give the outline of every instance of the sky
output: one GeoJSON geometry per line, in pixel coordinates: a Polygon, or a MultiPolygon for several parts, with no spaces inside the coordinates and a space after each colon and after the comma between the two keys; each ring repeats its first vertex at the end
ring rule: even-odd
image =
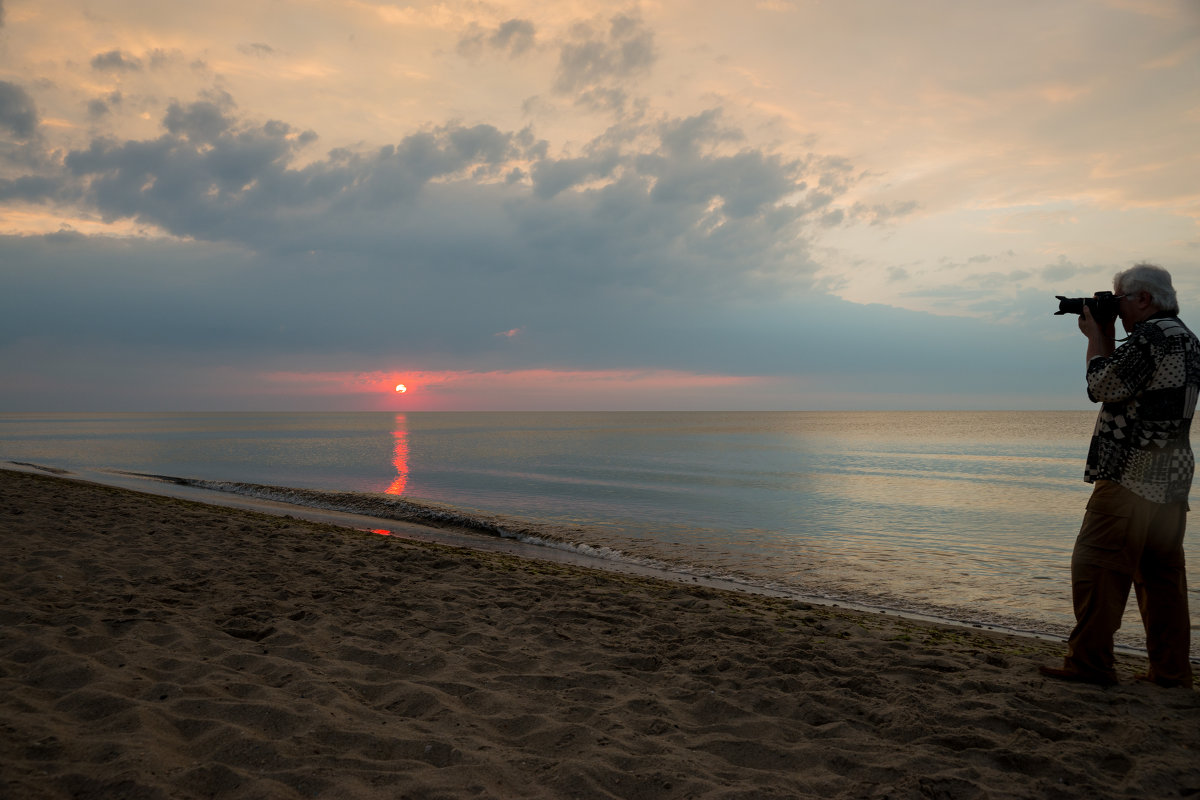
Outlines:
{"type": "Polygon", "coordinates": [[[1083,337],[1053,299],[1110,289],[1113,273],[1146,260],[1172,271],[1185,322],[1200,317],[1200,4],[1192,0],[691,0],[684,2],[273,0],[165,3],[160,0],[0,0],[0,412],[67,411],[1085,409],[1083,337]]]}

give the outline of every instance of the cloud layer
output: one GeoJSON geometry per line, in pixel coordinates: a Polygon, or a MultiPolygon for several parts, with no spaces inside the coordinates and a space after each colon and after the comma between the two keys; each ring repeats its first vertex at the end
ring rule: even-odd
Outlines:
{"type": "MultiPolygon", "coordinates": [[[[1179,200],[1164,183],[1168,209],[1094,210],[1061,193],[1004,205],[993,188],[1001,169],[956,137],[968,112],[1007,128],[998,107],[1037,84],[1048,104],[1077,104],[1101,91],[1074,83],[1075,68],[1047,76],[1015,70],[1003,86],[967,58],[956,78],[881,75],[894,94],[877,101],[862,89],[823,111],[877,119],[908,160],[886,164],[870,148],[872,125],[834,128],[796,116],[818,95],[857,86],[854,70],[823,79],[809,53],[806,73],[771,72],[760,52],[740,48],[745,20],[754,20],[768,53],[776,30],[797,32],[798,8],[782,3],[729,22],[728,37],[689,29],[704,19],[623,8],[584,17],[508,4],[485,13],[463,5],[394,9],[361,4],[352,11],[295,8],[297,21],[331,32],[308,43],[243,16],[226,32],[148,8],[142,25],[198,33],[146,48],[115,18],[112,37],[88,22],[73,30],[77,48],[55,56],[42,6],[21,8],[26,72],[0,72],[0,197],[9,221],[0,242],[0,348],[0,408],[375,407],[389,381],[428,387],[402,398],[411,407],[893,407],[1059,407],[1083,404],[1071,372],[1079,345],[1069,324],[1049,319],[1053,294],[1098,290],[1126,257],[1099,260],[1045,232],[1144,223],[1140,242],[1173,240],[1176,253],[1196,248],[1179,200]],[[901,95],[942,118],[936,125],[896,103],[901,95]],[[34,64],[60,64],[53,79],[35,74],[34,64]],[[381,101],[374,84],[404,88],[381,101]],[[396,50],[396,40],[436,43],[396,50]],[[933,164],[939,137],[948,162],[933,164]],[[960,174],[932,180],[954,162],[960,174]],[[389,60],[369,60],[385,42],[389,60]]],[[[928,33],[846,28],[848,16],[810,18],[877,68],[928,33]]],[[[1168,87],[1198,56],[1174,38],[1151,68],[1168,87]]],[[[1064,146],[1050,116],[1026,119],[1025,142],[1044,126],[1042,158],[1064,146]]],[[[1092,164],[1099,172],[1141,159],[1138,145],[1092,164]]],[[[846,68],[829,43],[810,38],[811,48],[846,68]]],[[[1030,178],[1028,163],[1011,162],[1014,188],[1030,178]]],[[[1185,306],[1200,287],[1178,269],[1185,306]]],[[[1011,14],[999,14],[994,25],[1020,30],[1011,14]]]]}

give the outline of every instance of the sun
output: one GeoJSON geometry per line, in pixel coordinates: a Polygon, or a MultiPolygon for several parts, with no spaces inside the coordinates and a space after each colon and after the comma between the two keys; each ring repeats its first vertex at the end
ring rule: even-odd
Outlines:
{"type": "Polygon", "coordinates": [[[396,385],[395,390],[398,393],[404,393],[407,391],[407,387],[402,383],[396,385]]]}

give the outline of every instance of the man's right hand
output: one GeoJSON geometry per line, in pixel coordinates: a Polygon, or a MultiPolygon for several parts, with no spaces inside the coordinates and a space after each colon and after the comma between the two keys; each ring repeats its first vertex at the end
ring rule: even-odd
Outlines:
{"type": "Polygon", "coordinates": [[[1085,304],[1078,323],[1079,329],[1088,339],[1087,357],[1088,361],[1098,356],[1109,356],[1115,349],[1115,320],[1103,325],[1092,316],[1091,309],[1085,304]]]}

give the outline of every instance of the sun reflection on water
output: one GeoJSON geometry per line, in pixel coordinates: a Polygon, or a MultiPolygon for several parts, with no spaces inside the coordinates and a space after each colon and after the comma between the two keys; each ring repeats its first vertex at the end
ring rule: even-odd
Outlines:
{"type": "Polygon", "coordinates": [[[403,494],[407,485],[409,474],[409,447],[406,415],[397,413],[392,434],[394,442],[392,463],[397,475],[385,491],[387,494],[399,496],[403,494]]]}

